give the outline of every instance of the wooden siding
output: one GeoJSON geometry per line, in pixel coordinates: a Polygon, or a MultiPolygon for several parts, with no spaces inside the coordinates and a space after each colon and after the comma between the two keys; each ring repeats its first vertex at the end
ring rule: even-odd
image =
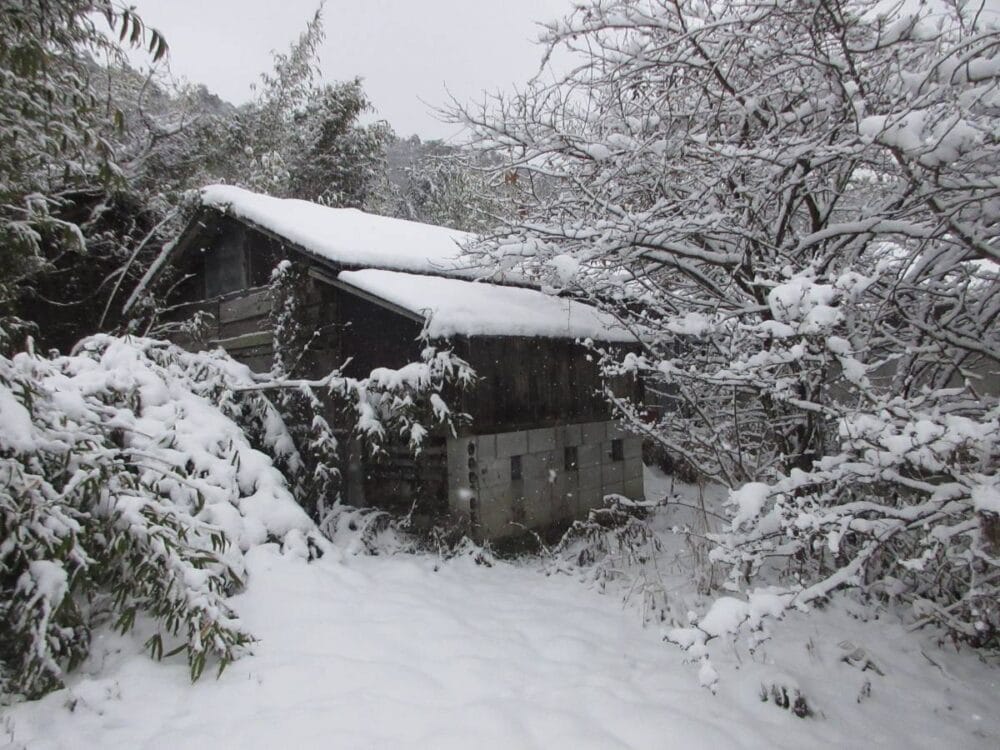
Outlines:
{"type": "Polygon", "coordinates": [[[419,337],[422,328],[420,324],[376,304],[327,286],[327,293],[337,301],[334,322],[342,344],[343,354],[351,360],[344,373],[357,377],[364,377],[373,369],[380,367],[398,368],[419,359],[421,348],[419,337]]]}
{"type": "Polygon", "coordinates": [[[568,423],[602,421],[609,418],[608,406],[600,394],[601,380],[595,363],[587,360],[587,352],[581,345],[568,340],[504,337],[463,339],[456,349],[480,375],[478,387],[464,395],[462,409],[474,417],[470,433],[481,434],[568,423]]]}
{"type": "Polygon", "coordinates": [[[364,463],[364,495],[368,503],[403,515],[413,512],[412,520],[419,526],[428,528],[448,512],[448,461],[445,436],[435,434],[427,439],[420,453],[415,456],[407,445],[396,443],[385,446],[385,452],[374,458],[368,458],[364,463]]]}

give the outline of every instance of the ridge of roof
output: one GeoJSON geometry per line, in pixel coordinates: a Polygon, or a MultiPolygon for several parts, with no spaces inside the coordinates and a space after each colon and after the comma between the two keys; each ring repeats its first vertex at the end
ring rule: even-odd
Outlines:
{"type": "Polygon", "coordinates": [[[464,231],[369,213],[353,208],[333,208],[303,200],[276,198],[229,185],[208,185],[201,190],[201,204],[260,227],[284,238],[317,257],[344,266],[371,267],[410,272],[473,278],[483,275],[483,269],[475,267],[462,248],[477,237],[464,231]]]}

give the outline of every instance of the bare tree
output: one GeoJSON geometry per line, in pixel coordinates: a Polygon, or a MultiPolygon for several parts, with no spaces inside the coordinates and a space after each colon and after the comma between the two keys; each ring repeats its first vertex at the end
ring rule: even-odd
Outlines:
{"type": "Polygon", "coordinates": [[[518,216],[485,241],[479,251],[503,268],[518,267],[544,284],[593,298],[638,333],[642,353],[603,357],[608,373],[632,372],[646,384],[644,402],[613,399],[621,416],[695,470],[732,488],[732,531],[717,538],[716,559],[732,564],[731,584],[739,586],[769,559],[793,561],[797,577],[787,600],[808,601],[846,584],[916,603],[923,619],[944,622],[963,640],[996,646],[1000,637],[997,458],[1000,289],[997,284],[1000,35],[968,4],[927,6],[830,0],[753,1],[603,0],[547,27],[548,56],[571,62],[568,75],[535,81],[517,95],[456,112],[482,148],[503,155],[524,185],[518,216]]]}

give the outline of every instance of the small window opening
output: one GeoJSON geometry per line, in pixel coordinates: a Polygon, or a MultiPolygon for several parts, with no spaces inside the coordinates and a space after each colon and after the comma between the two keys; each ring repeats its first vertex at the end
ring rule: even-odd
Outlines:
{"type": "Polygon", "coordinates": [[[622,439],[613,439],[611,443],[611,457],[613,461],[624,461],[624,448],[622,439]]]}
{"type": "Polygon", "coordinates": [[[564,467],[566,471],[576,471],[578,468],[578,450],[576,446],[571,446],[569,447],[565,447],[564,452],[564,467]]]}
{"type": "Polygon", "coordinates": [[[522,455],[511,456],[510,463],[510,475],[512,481],[522,479],[522,455]]]}

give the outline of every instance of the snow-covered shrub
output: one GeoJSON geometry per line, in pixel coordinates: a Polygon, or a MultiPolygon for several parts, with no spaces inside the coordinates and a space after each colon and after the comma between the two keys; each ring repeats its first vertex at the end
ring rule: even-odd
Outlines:
{"type": "MultiPolygon", "coordinates": [[[[814,714],[804,694],[796,687],[791,688],[787,685],[775,682],[761,685],[760,698],[763,703],[772,702],[775,706],[789,711],[800,718],[806,718],[814,714]]],[[[869,687],[870,692],[870,683],[865,682],[869,687]]]]}
{"type": "Polygon", "coordinates": [[[184,651],[195,679],[213,656],[222,668],[251,642],[224,600],[241,586],[244,573],[242,552],[255,544],[311,534],[313,527],[268,457],[252,447],[240,423],[256,422],[263,442],[280,455],[293,450],[276,412],[262,398],[238,394],[234,388],[251,382],[249,371],[220,354],[191,354],[157,341],[99,336],[84,340],[73,355],[47,358],[29,352],[0,358],[0,650],[0,690],[34,696],[60,684],[63,674],[87,657],[92,626],[109,618],[118,629],[129,630],[140,613],[151,615],[161,629],[146,643],[156,658],[173,649],[184,651]]]}
{"type": "Polygon", "coordinates": [[[699,680],[703,687],[715,691],[720,676],[710,660],[709,643],[717,639],[733,644],[748,630],[748,644],[751,652],[770,637],[765,630],[765,617],[780,617],[786,608],[790,596],[783,592],[758,588],[746,597],[723,596],[716,598],[702,615],[692,611],[687,613],[688,625],[670,628],[664,638],[687,651],[691,659],[700,663],[699,680]]]}
{"type": "Polygon", "coordinates": [[[466,536],[462,536],[455,542],[439,547],[437,551],[444,560],[464,559],[471,560],[476,566],[492,567],[498,562],[490,545],[478,543],[466,536]]]}
{"type": "Polygon", "coordinates": [[[996,465],[1000,455],[1000,408],[994,405],[983,414],[980,403],[968,403],[965,409],[955,396],[963,387],[946,392],[927,390],[913,398],[866,391],[869,408],[844,410],[836,421],[841,450],[819,459],[810,470],[794,470],[768,483],[750,483],[731,493],[732,529],[718,536],[714,559],[731,565],[730,586],[737,589],[744,580],[756,576],[769,560],[787,559],[792,605],[818,600],[844,585],[857,586],[871,596],[911,604],[915,623],[935,622],[946,627],[954,638],[981,647],[1000,648],[1000,556],[990,531],[1000,512],[996,465]]]}
{"type": "Polygon", "coordinates": [[[646,522],[646,504],[637,503],[620,496],[610,495],[604,507],[591,509],[586,520],[575,520],[551,552],[556,557],[577,568],[590,569],[595,580],[614,578],[620,571],[638,566],[650,559],[660,548],[659,541],[646,522]]]}
{"type": "Polygon", "coordinates": [[[572,574],[604,591],[613,581],[626,585],[625,599],[639,596],[644,621],[659,621],[666,618],[669,607],[656,559],[662,548],[661,541],[650,524],[649,512],[655,512],[658,503],[639,503],[617,495],[605,497],[605,506],[589,510],[587,519],[575,521],[552,549],[547,550],[547,570],[551,573],[572,574]]]}
{"type": "MultiPolygon", "coordinates": [[[[296,439],[302,466],[294,467],[295,494],[299,501],[318,522],[324,509],[338,497],[340,482],[338,441],[326,417],[328,404],[324,403],[310,383],[303,382],[298,387],[277,389],[273,394],[274,401],[296,439]]],[[[306,267],[284,259],[273,270],[269,289],[273,360],[270,376],[275,381],[286,380],[301,369],[303,361],[307,361],[319,334],[318,330],[309,331],[306,324],[305,295],[310,287],[306,267]]]]}
{"type": "Polygon", "coordinates": [[[142,612],[153,617],[160,629],[147,643],[153,656],[185,650],[193,678],[199,676],[211,656],[223,667],[251,642],[224,600],[243,584],[243,552],[256,545],[277,541],[293,554],[320,555],[328,545],[295,497],[295,483],[304,463],[282,416],[266,395],[285,389],[320,388],[353,417],[344,426],[368,437],[374,445],[400,435],[417,451],[428,430],[417,419],[430,410],[433,421],[450,421],[440,390],[452,383],[473,377],[464,362],[432,348],[424,349],[424,360],[397,370],[380,369],[360,381],[333,374],[316,383],[270,380],[233,361],[224,352],[194,353],[150,339],[97,336],[83,340],[72,355],[43,357],[28,351],[0,361],[0,691],[34,695],[47,691],[87,656],[92,626],[109,619],[121,630],[129,630],[142,612]]]}
{"type": "Polygon", "coordinates": [[[319,525],[323,533],[340,549],[349,554],[378,555],[414,548],[412,542],[405,537],[397,522],[389,512],[375,508],[359,508],[336,502],[324,509],[319,525]]]}

